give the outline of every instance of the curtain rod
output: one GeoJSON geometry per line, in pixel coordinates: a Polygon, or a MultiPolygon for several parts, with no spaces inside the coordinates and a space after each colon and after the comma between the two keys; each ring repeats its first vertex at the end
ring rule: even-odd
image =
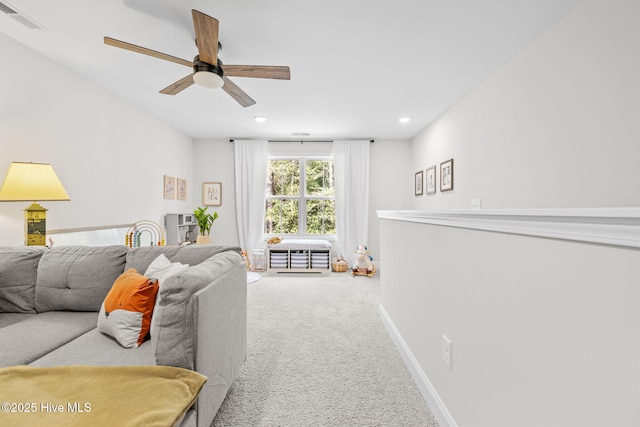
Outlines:
{"type": "MultiPolygon", "coordinates": [[[[302,144],[305,142],[334,142],[334,140],[268,140],[268,142],[299,142],[302,144]]],[[[370,144],[375,142],[374,138],[369,140],[370,144]]],[[[231,139],[230,137],[229,142],[232,143],[235,141],[232,137],[231,139]]]]}

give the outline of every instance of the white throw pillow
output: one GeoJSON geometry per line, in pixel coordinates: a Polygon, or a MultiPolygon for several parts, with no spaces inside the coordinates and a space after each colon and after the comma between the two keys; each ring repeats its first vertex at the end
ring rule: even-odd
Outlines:
{"type": "MultiPolygon", "coordinates": [[[[149,266],[145,273],[146,277],[158,279],[159,287],[156,297],[154,308],[154,313],[156,313],[161,299],[161,292],[164,281],[171,276],[187,269],[190,265],[177,262],[171,262],[164,254],[160,254],[149,266]]],[[[156,316],[152,316],[151,319],[150,332],[151,338],[154,342],[157,338],[157,329],[158,321],[156,316]]]]}

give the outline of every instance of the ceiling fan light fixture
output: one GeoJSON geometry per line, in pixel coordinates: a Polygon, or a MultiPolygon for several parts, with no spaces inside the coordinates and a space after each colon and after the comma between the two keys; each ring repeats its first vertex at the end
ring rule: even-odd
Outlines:
{"type": "Polygon", "coordinates": [[[214,89],[220,88],[224,85],[224,81],[222,77],[214,72],[210,71],[196,71],[193,76],[194,82],[200,86],[207,88],[214,89]]]}
{"type": "Polygon", "coordinates": [[[224,84],[223,76],[224,74],[222,69],[220,66],[207,63],[200,60],[199,56],[194,57],[194,64],[193,68],[194,72],[193,77],[194,82],[200,86],[207,88],[214,89],[221,88],[224,84]]]}

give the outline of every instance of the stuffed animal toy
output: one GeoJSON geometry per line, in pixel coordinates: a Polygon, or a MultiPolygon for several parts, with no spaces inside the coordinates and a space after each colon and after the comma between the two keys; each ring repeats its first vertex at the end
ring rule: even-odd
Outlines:
{"type": "Polygon", "coordinates": [[[367,247],[364,245],[360,245],[354,253],[356,254],[356,260],[353,266],[352,271],[352,275],[365,275],[369,277],[373,276],[375,272],[375,267],[371,260],[374,259],[370,256],[367,247]]]}
{"type": "Polygon", "coordinates": [[[245,262],[247,271],[251,271],[251,264],[248,256],[247,251],[241,251],[242,260],[245,262]]]}

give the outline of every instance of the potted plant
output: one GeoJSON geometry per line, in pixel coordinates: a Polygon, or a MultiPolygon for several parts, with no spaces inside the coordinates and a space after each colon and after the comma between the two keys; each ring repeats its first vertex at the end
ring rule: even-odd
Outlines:
{"type": "Polygon", "coordinates": [[[207,244],[211,243],[210,231],[214,221],[218,218],[218,214],[215,210],[212,214],[206,212],[208,208],[206,207],[199,207],[194,211],[194,215],[198,224],[199,231],[200,233],[197,237],[196,244],[207,244]]]}

